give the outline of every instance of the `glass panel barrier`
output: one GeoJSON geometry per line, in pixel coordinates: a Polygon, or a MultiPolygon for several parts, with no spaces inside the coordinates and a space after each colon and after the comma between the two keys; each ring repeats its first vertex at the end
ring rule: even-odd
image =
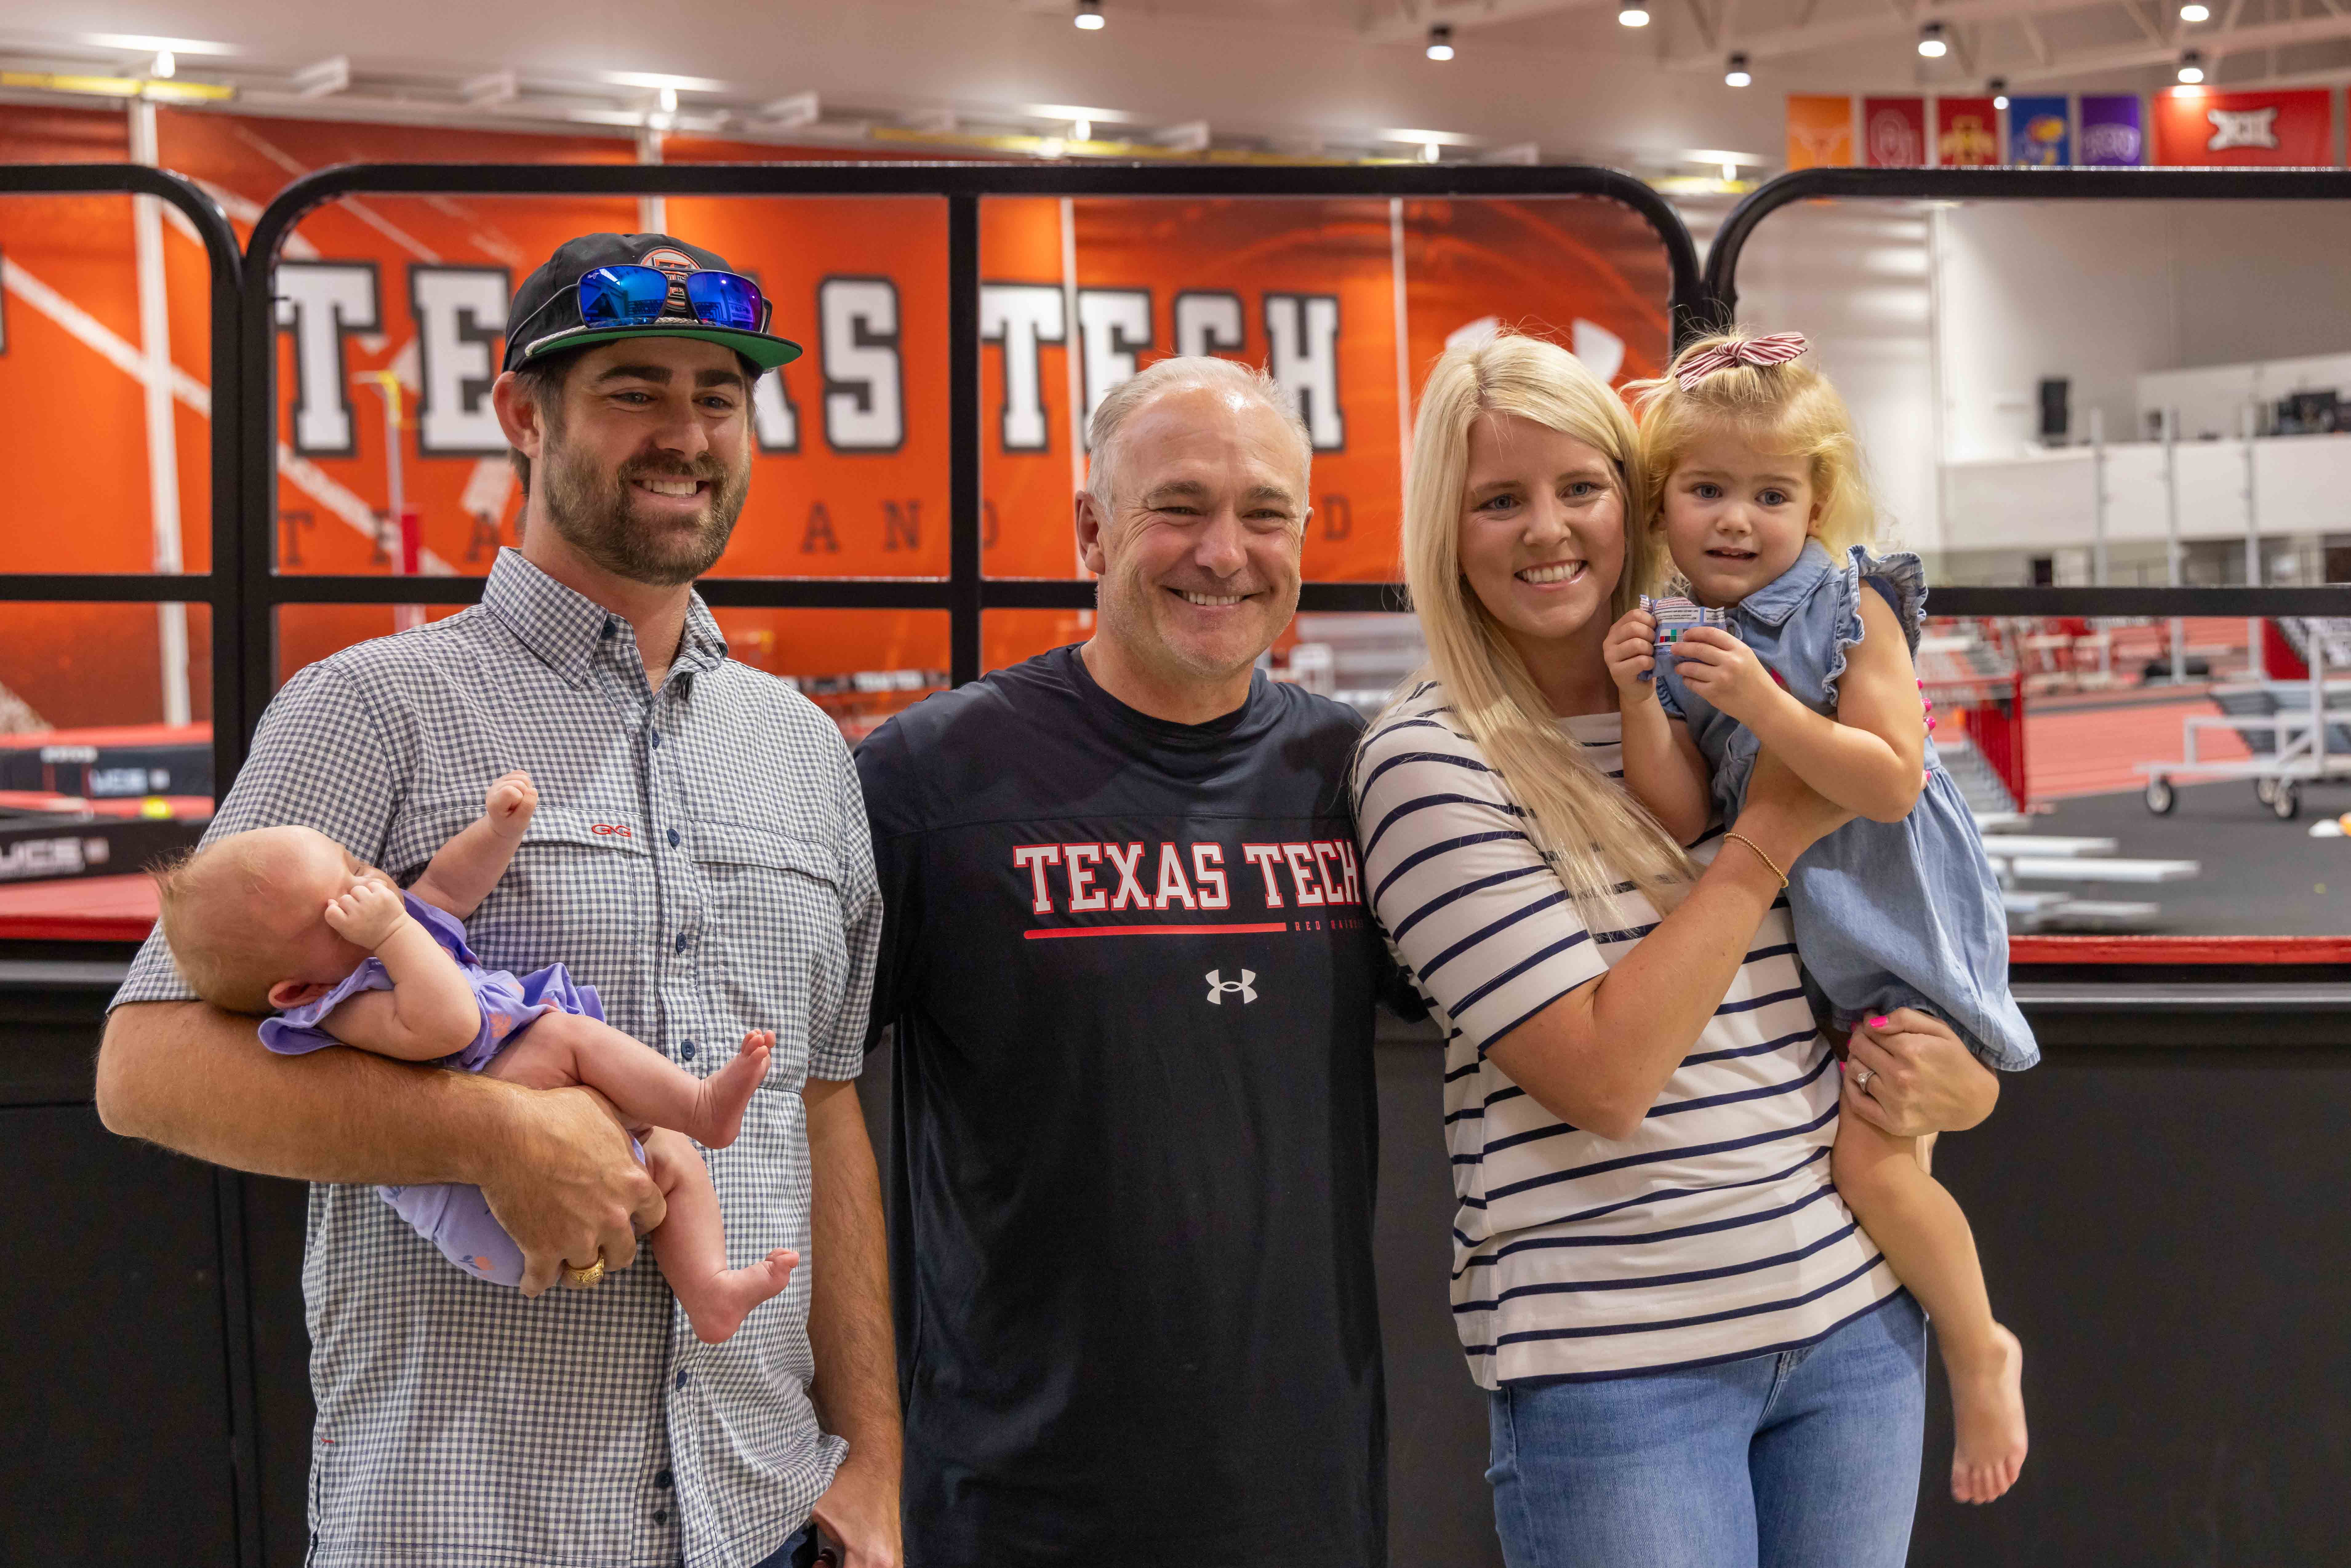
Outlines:
{"type": "MultiPolygon", "coordinates": [[[[1879,544],[1921,554],[1931,583],[1974,591],[2163,588],[2309,590],[2351,578],[2338,498],[2350,484],[2351,312],[2332,274],[2351,236],[2351,205],[2338,201],[1841,200],[1794,204],[1761,221],[1738,257],[1740,319],[1755,330],[1800,329],[1850,407],[1878,498],[1879,544]]],[[[1978,811],[2019,936],[2319,936],[2351,926],[2351,619],[2275,612],[2249,615],[1991,614],[1932,621],[1916,661],[1937,706],[1938,747],[1978,811]]]]}

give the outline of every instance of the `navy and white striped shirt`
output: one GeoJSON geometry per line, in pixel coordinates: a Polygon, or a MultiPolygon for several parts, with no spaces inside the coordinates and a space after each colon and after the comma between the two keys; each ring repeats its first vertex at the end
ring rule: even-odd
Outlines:
{"type": "MultiPolygon", "coordinates": [[[[1784,902],[1766,915],[1723,1001],[1631,1139],[1614,1143],[1556,1120],[1486,1057],[1492,1043],[1628,955],[1658,917],[1637,892],[1623,895],[1624,931],[1595,935],[1526,834],[1520,812],[1430,682],[1376,724],[1356,765],[1357,813],[1367,889],[1395,957],[1411,973],[1447,1036],[1446,1117],[1458,1197],[1452,1307],[1473,1377],[1487,1389],[1523,1379],[1605,1376],[1752,1356],[1810,1343],[1877,1305],[1899,1285],[1831,1185],[1829,1163],[1838,1109],[1838,1075],[1801,988],[1784,902]]],[[[1610,713],[1563,721],[1605,772],[1621,775],[1619,717],[1610,713]]],[[[1719,838],[1692,852],[1708,860],[1719,838]]]]}

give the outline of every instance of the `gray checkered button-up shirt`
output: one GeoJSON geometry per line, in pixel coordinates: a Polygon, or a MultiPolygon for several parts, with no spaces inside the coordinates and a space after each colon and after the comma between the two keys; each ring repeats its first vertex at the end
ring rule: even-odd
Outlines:
{"type": "MultiPolygon", "coordinates": [[[[751,1028],[777,1030],[775,1062],[732,1147],[707,1153],[737,1267],[784,1246],[804,1258],[788,1291],[721,1346],[700,1345],[648,1252],[591,1292],[552,1291],[534,1301],[456,1270],[365,1186],[313,1186],[304,1276],[318,1418],[309,1508],[318,1568],[734,1568],[759,1562],[801,1525],[846,1450],[819,1427],[806,1391],[813,1372],[806,1320],[813,1269],[802,1082],[858,1074],[881,915],[863,806],[843,740],[820,711],[775,679],[735,663],[698,595],[664,686],[651,693],[630,626],[505,550],[479,605],[432,625],[349,649],[300,672],[273,701],[212,833],[296,821],[320,829],[407,884],[439,846],[480,814],[486,784],[508,768],[528,768],[542,800],[507,875],[468,924],[469,942],[488,967],[525,972],[558,960],[600,991],[611,1023],[700,1074],[725,1065],[751,1028]]],[[[117,1003],[189,998],[157,934],[141,953],[117,1003]]]]}

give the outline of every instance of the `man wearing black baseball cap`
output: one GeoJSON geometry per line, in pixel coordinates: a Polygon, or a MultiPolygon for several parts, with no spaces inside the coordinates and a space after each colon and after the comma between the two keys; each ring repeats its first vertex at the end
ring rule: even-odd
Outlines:
{"type": "Polygon", "coordinates": [[[306,1273],[318,1414],[308,1562],[316,1568],[577,1563],[645,1568],[784,1568],[815,1559],[814,1524],[846,1548],[845,1568],[897,1568],[900,1441],[878,1182],[855,1091],[881,916],[863,804],[839,731],[783,684],[737,663],[692,582],[722,555],[748,490],[754,380],[795,357],[756,285],[713,254],[664,235],[590,235],[566,244],[515,296],[494,402],[524,483],[522,547],[499,553],[478,607],[342,652],[297,674],[272,702],[212,833],[304,822],[405,884],[474,816],[490,779],[525,768],[542,800],[505,876],[468,925],[484,964],[521,973],[559,962],[599,989],[611,1023],[698,1075],[716,1071],[752,1029],[776,1031],[775,1061],[732,1146],[707,1155],[737,1262],[789,1247],[805,1260],[789,1289],[720,1345],[700,1344],[637,1238],[661,1221],[664,1203],[601,1099],[335,1049],[277,1057],[242,1019],[194,1000],[157,936],[118,995],[99,1065],[98,1103],[108,1126],[216,1163],[314,1182],[306,1273]],[[454,1270],[369,1189],[426,1183],[477,1185],[527,1260],[519,1291],[454,1270]]]}

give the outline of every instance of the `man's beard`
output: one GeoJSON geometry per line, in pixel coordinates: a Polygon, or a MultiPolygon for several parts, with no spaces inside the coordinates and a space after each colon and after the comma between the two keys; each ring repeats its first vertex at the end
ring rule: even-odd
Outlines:
{"type": "Polygon", "coordinates": [[[690,464],[632,459],[609,476],[600,475],[556,442],[543,448],[536,478],[542,486],[543,515],[557,534],[587,561],[616,576],[652,586],[669,587],[690,583],[715,564],[726,549],[747,494],[749,464],[733,475],[709,455],[690,464]],[[706,508],[700,525],[688,533],[655,532],[633,518],[634,479],[694,479],[708,483],[706,508]]]}

